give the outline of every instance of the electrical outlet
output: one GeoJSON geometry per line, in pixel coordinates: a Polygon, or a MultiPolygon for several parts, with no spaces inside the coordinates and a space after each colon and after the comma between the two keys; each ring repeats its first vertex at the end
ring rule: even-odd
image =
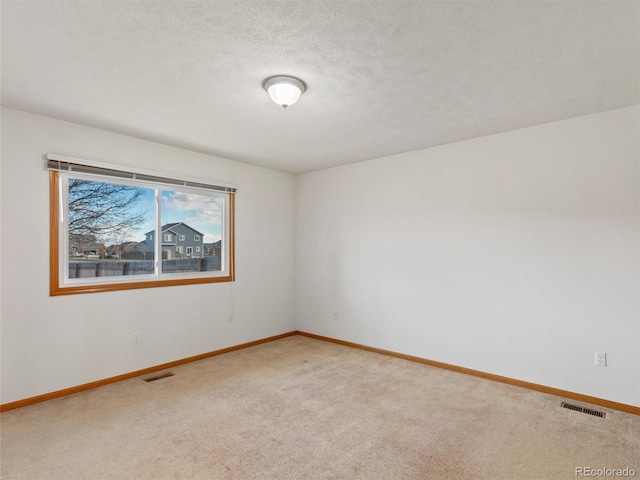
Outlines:
{"type": "Polygon", "coordinates": [[[338,312],[333,312],[333,320],[336,321],[338,320],[338,312]]]}
{"type": "Polygon", "coordinates": [[[134,332],[133,335],[133,343],[135,344],[139,344],[141,341],[141,333],[139,332],[134,332]]]}
{"type": "Polygon", "coordinates": [[[596,351],[595,354],[595,365],[597,366],[601,366],[606,367],[606,352],[602,352],[596,351]]]}

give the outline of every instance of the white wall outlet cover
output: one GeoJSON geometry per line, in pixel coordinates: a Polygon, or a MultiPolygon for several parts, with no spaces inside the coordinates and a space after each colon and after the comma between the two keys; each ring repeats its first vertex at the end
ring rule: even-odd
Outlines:
{"type": "Polygon", "coordinates": [[[595,365],[598,366],[606,366],[606,352],[602,352],[596,351],[595,354],[595,365]]]}

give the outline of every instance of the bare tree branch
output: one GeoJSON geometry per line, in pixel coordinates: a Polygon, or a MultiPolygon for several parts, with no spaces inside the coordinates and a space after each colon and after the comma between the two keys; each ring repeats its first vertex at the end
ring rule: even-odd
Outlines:
{"type": "Polygon", "coordinates": [[[139,210],[137,204],[144,192],[144,188],[125,185],[77,179],[70,179],[68,207],[69,217],[69,235],[75,235],[92,236],[104,240],[115,235],[124,236],[145,222],[146,217],[145,212],[139,210]]]}

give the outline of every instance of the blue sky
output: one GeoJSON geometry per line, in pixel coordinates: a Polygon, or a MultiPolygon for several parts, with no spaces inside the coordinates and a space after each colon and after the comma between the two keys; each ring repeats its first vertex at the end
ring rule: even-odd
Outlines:
{"type": "Polygon", "coordinates": [[[165,223],[182,222],[187,224],[204,235],[204,242],[215,242],[221,239],[222,226],[223,199],[219,197],[163,190],[161,193],[161,224],[165,223]]]}
{"type": "MultiPolygon", "coordinates": [[[[167,223],[182,222],[200,232],[204,235],[204,242],[208,243],[220,240],[222,232],[222,214],[224,206],[222,198],[167,190],[161,190],[161,221],[163,225],[167,223]]],[[[132,234],[136,241],[142,241],[146,232],[154,229],[154,189],[145,189],[145,193],[139,199],[139,210],[144,212],[148,220],[132,234]]]]}

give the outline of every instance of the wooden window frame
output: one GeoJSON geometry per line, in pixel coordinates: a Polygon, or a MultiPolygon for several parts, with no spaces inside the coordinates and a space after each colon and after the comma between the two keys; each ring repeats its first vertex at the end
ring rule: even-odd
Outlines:
{"type": "Polygon", "coordinates": [[[59,172],[51,170],[49,174],[50,212],[50,296],[56,296],[78,294],[106,292],[174,286],[229,282],[235,281],[235,193],[228,193],[229,207],[229,222],[228,226],[229,242],[228,274],[223,276],[167,279],[166,278],[140,281],[106,283],[102,284],[64,286],[60,285],[60,211],[59,204],[60,200],[59,183],[60,177],[59,172]]]}

